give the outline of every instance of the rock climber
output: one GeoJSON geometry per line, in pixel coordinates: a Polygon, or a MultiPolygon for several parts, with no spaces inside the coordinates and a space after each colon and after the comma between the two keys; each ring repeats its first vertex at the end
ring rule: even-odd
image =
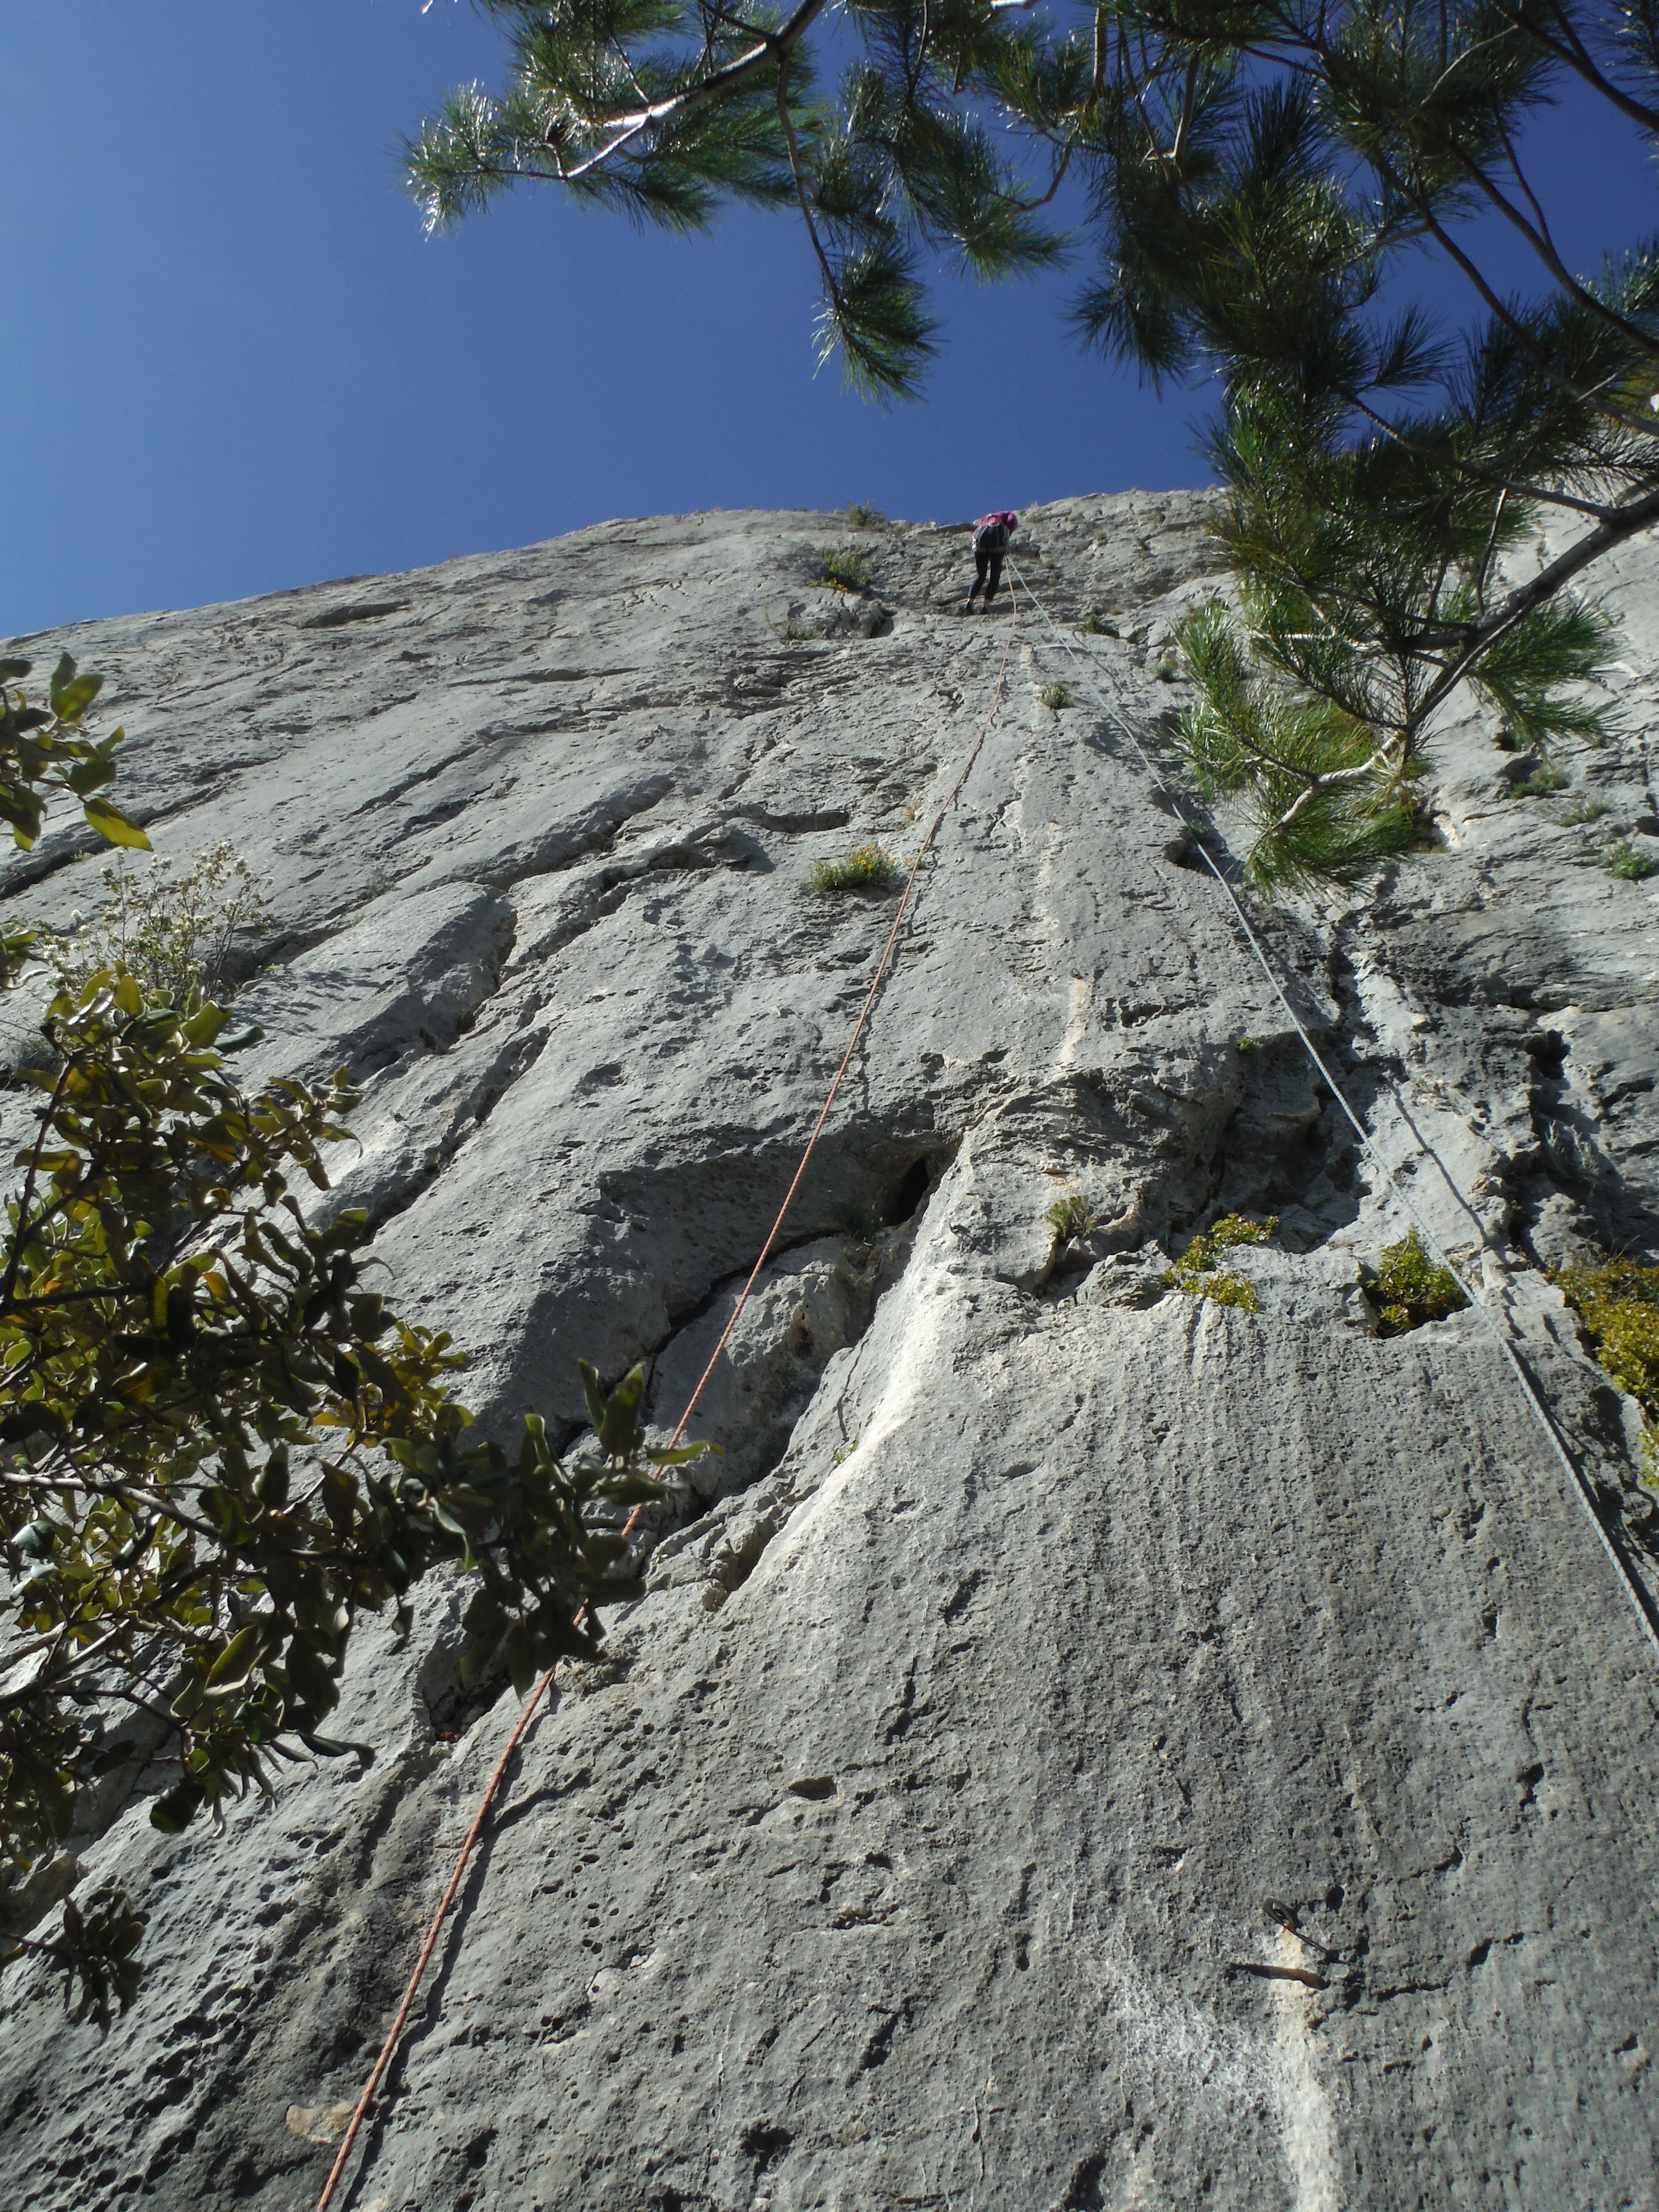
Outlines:
{"type": "Polygon", "coordinates": [[[973,528],[971,543],[977,571],[963,612],[971,615],[976,593],[984,586],[984,611],[988,613],[993,597],[1000,584],[1004,558],[1012,534],[1018,526],[1018,514],[1007,511],[994,511],[981,517],[973,528]]]}

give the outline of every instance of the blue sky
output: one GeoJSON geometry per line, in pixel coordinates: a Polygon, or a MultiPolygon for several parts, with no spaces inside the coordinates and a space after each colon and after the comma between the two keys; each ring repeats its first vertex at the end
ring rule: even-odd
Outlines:
{"type": "MultiPolygon", "coordinates": [[[[1194,395],[1158,399],[1130,376],[1079,354],[1061,327],[1069,278],[989,289],[945,286],[946,344],[923,404],[882,413],[812,371],[813,269],[795,222],[738,212],[711,239],[678,242],[526,191],[440,240],[426,240],[399,182],[398,141],[455,82],[498,78],[498,38],[469,8],[400,0],[0,0],[0,264],[6,275],[6,529],[0,551],[0,634],[137,609],[182,606],[526,543],[610,516],[721,506],[836,506],[859,496],[898,515],[942,520],[1072,493],[1203,483],[1194,395]]],[[[1651,185],[1626,140],[1573,108],[1550,122],[1540,158],[1568,252],[1581,263],[1653,226],[1651,185]]]]}

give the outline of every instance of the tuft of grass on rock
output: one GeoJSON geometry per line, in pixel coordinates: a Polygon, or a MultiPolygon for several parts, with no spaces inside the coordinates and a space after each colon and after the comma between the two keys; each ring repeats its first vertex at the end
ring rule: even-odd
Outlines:
{"type": "Polygon", "coordinates": [[[872,842],[854,847],[839,861],[814,863],[811,872],[813,888],[820,893],[835,894],[853,890],[888,889],[898,871],[898,861],[883,848],[872,842]]]}
{"type": "Polygon", "coordinates": [[[854,529],[873,530],[885,527],[890,520],[884,511],[869,503],[854,500],[848,502],[847,511],[848,526],[854,529]]]}
{"type": "Polygon", "coordinates": [[[1616,878],[1631,881],[1644,880],[1659,870],[1659,862],[1638,849],[1626,841],[1611,845],[1603,854],[1601,864],[1605,872],[1616,878]]]}
{"type": "Polygon", "coordinates": [[[1264,1049],[1263,1041],[1253,1036],[1243,1034],[1235,1040],[1236,1048],[1240,1056],[1247,1056],[1259,1053],[1264,1049]]]}
{"type": "Polygon", "coordinates": [[[1097,611],[1091,609],[1080,625],[1083,634],[1094,636],[1118,637],[1118,632],[1115,624],[1102,617],[1097,611]]]}
{"type": "Polygon", "coordinates": [[[1413,1229],[1403,1240],[1384,1249],[1377,1275],[1364,1285],[1366,1297],[1378,1315],[1382,1335],[1396,1336],[1466,1308],[1471,1301],[1451,1272],[1435,1265],[1423,1249],[1418,1232],[1413,1229]]]}
{"type": "Polygon", "coordinates": [[[873,572],[866,557],[854,547],[821,548],[818,556],[822,573],[818,580],[823,586],[850,593],[861,592],[868,588],[872,580],[873,572]]]}
{"type": "Polygon", "coordinates": [[[1575,802],[1567,807],[1561,818],[1568,826],[1577,826],[1593,822],[1607,815],[1611,810],[1606,802],[1591,799],[1586,799],[1575,802]]]}
{"type": "Polygon", "coordinates": [[[1516,797],[1546,797],[1567,787],[1571,779],[1565,771],[1546,763],[1528,777],[1510,786],[1511,795],[1516,797]]]}
{"type": "Polygon", "coordinates": [[[1074,1193],[1055,1201],[1045,1210],[1044,1219],[1054,1230],[1057,1242],[1066,1243],[1084,1238],[1098,1224],[1099,1217],[1093,1211],[1087,1198],[1080,1193],[1074,1193]]]}
{"type": "Polygon", "coordinates": [[[1044,688],[1041,695],[1042,704],[1052,711],[1059,711],[1071,707],[1073,703],[1073,696],[1068,688],[1063,683],[1053,683],[1044,688]]]}
{"type": "Polygon", "coordinates": [[[1243,1215],[1232,1214],[1219,1218],[1209,1230],[1194,1237],[1163,1279],[1165,1285],[1187,1295],[1251,1312],[1260,1311],[1260,1301],[1254,1286],[1240,1276],[1220,1268],[1218,1264],[1224,1251],[1239,1247],[1267,1244],[1278,1227],[1278,1216],[1260,1223],[1243,1215]]]}

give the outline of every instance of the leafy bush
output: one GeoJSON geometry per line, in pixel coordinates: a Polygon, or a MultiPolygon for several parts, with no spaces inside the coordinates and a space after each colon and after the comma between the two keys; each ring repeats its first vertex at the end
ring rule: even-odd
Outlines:
{"type": "Polygon", "coordinates": [[[1115,624],[1105,619],[1096,610],[1090,610],[1079,627],[1085,635],[1116,638],[1119,634],[1115,624]]]}
{"type": "Polygon", "coordinates": [[[1057,1200],[1045,1210],[1044,1218],[1054,1230],[1057,1242],[1062,1244],[1085,1237],[1097,1224],[1099,1218],[1085,1195],[1078,1192],[1057,1200]]]}
{"type": "Polygon", "coordinates": [[[1624,880],[1641,881],[1654,874],[1659,867],[1659,862],[1633,847],[1627,842],[1621,842],[1608,848],[1602,859],[1601,866],[1609,876],[1624,880]]]}
{"type": "Polygon", "coordinates": [[[1277,1230],[1278,1216],[1260,1223],[1237,1213],[1219,1218],[1208,1231],[1194,1237],[1163,1279],[1165,1285],[1191,1297],[1204,1298],[1251,1312],[1260,1311],[1260,1301],[1253,1286],[1244,1278],[1218,1269],[1218,1263],[1224,1251],[1238,1247],[1267,1244],[1277,1230]]]}
{"type": "Polygon", "coordinates": [[[1071,693],[1064,684],[1056,682],[1046,686],[1041,695],[1042,705],[1054,712],[1071,707],[1073,703],[1071,693]]]}
{"type": "Polygon", "coordinates": [[[887,526],[889,519],[884,512],[872,505],[859,501],[849,501],[846,513],[849,527],[859,529],[878,529],[887,526]]]}
{"type": "Polygon", "coordinates": [[[855,548],[823,548],[819,554],[822,572],[819,581],[828,587],[848,592],[858,592],[867,589],[872,581],[873,572],[866,557],[855,548]]]}
{"type": "Polygon", "coordinates": [[[1549,1276],[1582,1321],[1595,1345],[1599,1362],[1613,1380],[1637,1399],[1649,1424],[1659,1424],[1659,1267],[1644,1266],[1626,1258],[1608,1258],[1598,1263],[1554,1269],[1549,1276]]]}
{"type": "Polygon", "coordinates": [[[814,889],[822,893],[836,893],[855,890],[881,890],[889,887],[898,869],[898,862],[881,847],[871,842],[854,847],[839,861],[814,863],[811,872],[814,889]]]}
{"type": "Polygon", "coordinates": [[[1259,1053],[1264,1048],[1261,1040],[1248,1034],[1242,1034],[1235,1040],[1236,1049],[1242,1057],[1259,1053]]]}
{"type": "MultiPolygon", "coordinates": [[[[141,1923],[117,1890],[68,1904],[56,1939],[33,1939],[77,1814],[94,1820],[155,1767],[173,1773],[150,1816],[167,1833],[249,1787],[267,1791],[277,1761],[349,1750],[323,1735],[358,1613],[395,1606],[434,1563],[451,1559],[477,1577],[465,1618],[464,1680],[502,1668],[523,1685],[562,1651],[592,1653],[601,1636],[592,1608],[634,1591],[620,1536],[595,1523],[599,1509],[660,1495],[643,1442],[641,1369],[609,1393],[582,1370],[598,1446],[585,1460],[562,1463],[533,1414],[515,1457],[481,1434],[452,1385],[465,1360],[447,1335],[402,1322],[364,1282],[366,1216],[347,1210],[319,1224],[292,1194],[296,1180],[328,1190],[323,1158],[356,1097],[343,1070],[316,1088],[282,1077],[249,1097],[227,1073],[228,1013],[201,991],[215,936],[139,925],[177,994],[143,981],[117,957],[56,993],[42,1022],[52,1065],[26,1076],[42,1095],[37,1139],[21,1156],[0,1272],[0,1628],[8,1666],[0,1692],[0,1963],[28,1951],[52,1961],[100,2023],[137,1988],[141,1923]]],[[[115,737],[94,746],[78,730],[97,684],[64,662],[44,715],[9,690],[0,726],[0,806],[24,844],[40,830],[44,791],[69,789],[106,835],[143,838],[103,798],[115,737]]],[[[11,988],[37,952],[32,931],[0,930],[0,983],[11,988]]],[[[247,890],[228,861],[198,878],[209,918],[247,890]]]]}
{"type": "Polygon", "coordinates": [[[1423,1250],[1417,1231],[1412,1230],[1404,1239],[1384,1250],[1377,1275],[1365,1285],[1366,1297],[1378,1315],[1382,1335],[1396,1336],[1465,1308],[1471,1303],[1456,1278],[1447,1269],[1436,1266],[1423,1250]]]}
{"type": "Polygon", "coordinates": [[[119,966],[134,977],[143,992],[165,995],[181,1009],[191,1009],[227,986],[231,953],[239,932],[265,935],[270,927],[268,902],[248,861],[223,841],[205,850],[183,875],[174,876],[173,859],[158,854],[142,865],[124,859],[100,872],[106,898],[96,916],[66,933],[41,932],[35,951],[50,963],[61,985],[74,994],[103,969],[119,966]]]}

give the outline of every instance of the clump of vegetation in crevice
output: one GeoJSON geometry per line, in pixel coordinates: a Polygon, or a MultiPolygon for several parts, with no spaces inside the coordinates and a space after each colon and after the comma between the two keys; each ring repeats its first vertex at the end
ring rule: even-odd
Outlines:
{"type": "Polygon", "coordinates": [[[821,569],[818,581],[824,586],[849,593],[859,592],[869,588],[873,580],[873,572],[866,556],[855,547],[821,548],[818,556],[821,569]]]}
{"type": "Polygon", "coordinates": [[[888,889],[897,872],[899,864],[885,849],[871,842],[854,847],[840,860],[813,863],[811,878],[814,889],[823,894],[835,894],[850,890],[888,889]]]}
{"type": "Polygon", "coordinates": [[[1057,1246],[1064,1246],[1086,1237],[1098,1224],[1100,1218],[1094,1211],[1089,1200],[1081,1193],[1073,1193],[1055,1201],[1045,1209],[1044,1219],[1054,1231],[1057,1246]]]}
{"type": "Polygon", "coordinates": [[[1645,1266],[1625,1257],[1610,1257],[1598,1262],[1553,1269],[1549,1277],[1582,1322],[1604,1370],[1637,1401],[1644,1416],[1643,1480],[1647,1488],[1659,1490],[1659,1267],[1645,1266]]]}
{"type": "Polygon", "coordinates": [[[1437,1266],[1424,1250],[1418,1232],[1413,1229],[1401,1240],[1384,1250],[1377,1274],[1365,1284],[1365,1295],[1377,1314],[1382,1334],[1395,1337],[1467,1308],[1471,1301],[1455,1275],[1448,1269],[1437,1266]]]}
{"type": "Polygon", "coordinates": [[[1119,634],[1115,624],[1102,617],[1097,610],[1091,610],[1079,626],[1083,634],[1093,636],[1117,637],[1119,634]]]}
{"type": "Polygon", "coordinates": [[[1253,1285],[1242,1277],[1219,1267],[1222,1253],[1237,1247],[1267,1244],[1278,1228],[1278,1216],[1259,1222],[1240,1214],[1230,1214],[1216,1221],[1209,1230],[1195,1237],[1163,1278],[1165,1286],[1187,1295],[1253,1312],[1260,1311],[1260,1301],[1253,1285]]]}
{"type": "Polygon", "coordinates": [[[1579,826],[1589,823],[1607,815],[1611,811],[1607,803],[1598,799],[1586,799],[1574,802],[1567,807],[1561,818],[1565,826],[1579,826]]]}
{"type": "Polygon", "coordinates": [[[1041,695],[1041,702],[1048,710],[1057,712],[1069,708],[1074,703],[1071,692],[1064,684],[1056,682],[1045,686],[1041,695]]]}
{"type": "Polygon", "coordinates": [[[1635,848],[1627,841],[1613,843],[1603,854],[1601,865],[1609,876],[1623,880],[1641,881],[1654,874],[1659,868],[1659,862],[1635,848]]]}
{"type": "Polygon", "coordinates": [[[848,526],[854,529],[874,530],[887,526],[889,519],[883,510],[867,502],[854,500],[849,501],[846,511],[848,526]]]}
{"type": "Polygon", "coordinates": [[[1568,787],[1571,778],[1564,771],[1547,763],[1526,778],[1511,786],[1511,795],[1518,798],[1549,796],[1568,787]]]}

